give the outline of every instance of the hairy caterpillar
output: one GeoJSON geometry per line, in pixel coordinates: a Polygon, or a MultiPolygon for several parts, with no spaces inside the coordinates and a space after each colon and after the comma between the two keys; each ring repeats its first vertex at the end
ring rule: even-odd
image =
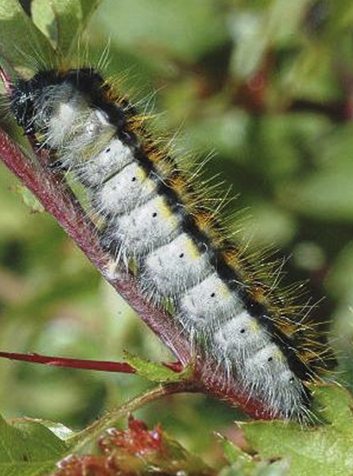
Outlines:
{"type": "Polygon", "coordinates": [[[92,214],[103,223],[98,226],[103,246],[110,251],[115,262],[124,264],[126,268],[135,268],[143,291],[160,306],[167,306],[180,328],[193,342],[196,354],[200,349],[211,354],[218,362],[218,371],[237,376],[248,393],[266,402],[274,416],[303,419],[309,411],[310,395],[307,385],[327,362],[329,349],[315,340],[316,333],[313,326],[305,322],[291,303],[283,303],[281,298],[243,256],[238,246],[229,237],[217,213],[211,209],[211,202],[171,155],[165,146],[154,140],[144,123],[144,118],[125,98],[118,95],[99,73],[90,68],[67,70],[56,69],[38,72],[29,80],[19,79],[14,85],[10,100],[12,110],[18,123],[27,133],[35,136],[38,143],[50,150],[54,165],[72,174],[89,192],[92,214]]]}

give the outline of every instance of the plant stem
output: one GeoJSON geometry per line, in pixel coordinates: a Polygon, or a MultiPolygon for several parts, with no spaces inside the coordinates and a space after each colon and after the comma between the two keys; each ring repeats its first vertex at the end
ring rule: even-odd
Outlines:
{"type": "Polygon", "coordinates": [[[123,373],[136,373],[136,370],[127,363],[123,362],[100,361],[80,359],[65,358],[61,357],[45,356],[37,354],[9,353],[11,352],[0,352],[0,357],[12,360],[22,361],[53,366],[64,367],[100,371],[123,373]]]}
{"type": "MultiPolygon", "coordinates": [[[[84,370],[89,370],[122,373],[136,373],[136,369],[126,362],[99,361],[95,360],[77,359],[54,356],[46,356],[35,353],[30,354],[6,352],[0,351],[0,358],[5,358],[12,360],[27,362],[38,364],[62,367],[74,368],[84,370]]],[[[183,368],[179,362],[171,362],[168,363],[161,364],[177,373],[181,372],[183,368]]]]}

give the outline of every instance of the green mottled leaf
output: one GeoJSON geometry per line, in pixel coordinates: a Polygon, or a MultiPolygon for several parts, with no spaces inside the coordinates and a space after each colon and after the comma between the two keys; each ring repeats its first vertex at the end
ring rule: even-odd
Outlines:
{"type": "Polygon", "coordinates": [[[54,465],[67,451],[67,447],[65,443],[47,428],[39,422],[25,419],[17,420],[10,424],[0,417],[0,476],[41,476],[47,475],[54,465]]]}
{"type": "Polygon", "coordinates": [[[34,21],[37,25],[54,43],[57,47],[60,53],[64,55],[77,45],[75,43],[86,26],[93,13],[103,0],[52,0],[49,2],[46,0],[35,0],[32,6],[32,13],[34,21]]]}
{"type": "Polygon", "coordinates": [[[296,423],[274,422],[255,422],[247,423],[242,426],[246,439],[253,449],[258,452],[261,458],[287,458],[290,462],[290,467],[288,475],[303,476],[345,476],[353,473],[353,402],[352,395],[338,386],[332,385],[330,386],[314,387],[314,409],[320,420],[320,424],[303,427],[296,423]]]}
{"type": "Polygon", "coordinates": [[[49,42],[40,30],[35,26],[31,20],[25,13],[17,0],[1,0],[0,5],[0,47],[1,55],[11,62],[11,66],[26,66],[27,68],[34,69],[40,65],[47,64],[53,53],[52,47],[49,42]]]}
{"type": "Polygon", "coordinates": [[[160,364],[143,359],[137,356],[131,354],[125,351],[124,354],[125,360],[136,370],[137,374],[151,381],[156,382],[164,383],[171,382],[176,382],[182,380],[186,380],[191,375],[192,369],[191,367],[187,367],[183,372],[178,373],[161,364],[160,364]]]}

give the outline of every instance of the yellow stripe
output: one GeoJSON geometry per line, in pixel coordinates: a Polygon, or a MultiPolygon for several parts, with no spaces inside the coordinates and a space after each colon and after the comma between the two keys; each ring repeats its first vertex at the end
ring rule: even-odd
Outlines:
{"type": "Polygon", "coordinates": [[[166,202],[163,198],[159,197],[159,199],[157,203],[157,208],[160,213],[162,217],[171,223],[171,225],[176,225],[178,221],[172,210],[169,207],[166,202]]]}
{"type": "Polygon", "coordinates": [[[187,251],[192,259],[197,260],[201,255],[201,253],[199,251],[199,250],[195,244],[192,239],[188,238],[186,243],[186,247],[187,251]]]}
{"type": "Polygon", "coordinates": [[[218,289],[218,293],[219,293],[221,297],[227,298],[231,296],[232,293],[231,293],[229,289],[226,285],[222,283],[222,284],[219,285],[218,289]]]}

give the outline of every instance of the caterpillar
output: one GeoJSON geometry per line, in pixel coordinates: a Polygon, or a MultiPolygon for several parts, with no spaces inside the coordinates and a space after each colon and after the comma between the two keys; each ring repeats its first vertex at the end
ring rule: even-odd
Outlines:
{"type": "Polygon", "coordinates": [[[110,254],[114,264],[136,274],[142,292],[157,305],[167,309],[179,328],[192,342],[195,355],[202,350],[216,359],[218,371],[236,377],[249,394],[265,402],[274,417],[304,421],[310,414],[311,394],[307,384],[318,379],[330,362],[330,349],[325,340],[319,339],[315,325],[295,303],[264,277],[262,261],[258,264],[245,256],[241,248],[228,231],[217,206],[195,174],[177,160],[164,142],[154,138],[146,118],[125,96],[121,94],[93,67],[82,67],[74,69],[52,69],[39,71],[29,79],[18,78],[14,83],[9,100],[14,117],[25,133],[34,137],[39,146],[49,151],[51,166],[69,174],[83,187],[88,198],[88,214],[94,222],[102,245],[110,254]]]}

